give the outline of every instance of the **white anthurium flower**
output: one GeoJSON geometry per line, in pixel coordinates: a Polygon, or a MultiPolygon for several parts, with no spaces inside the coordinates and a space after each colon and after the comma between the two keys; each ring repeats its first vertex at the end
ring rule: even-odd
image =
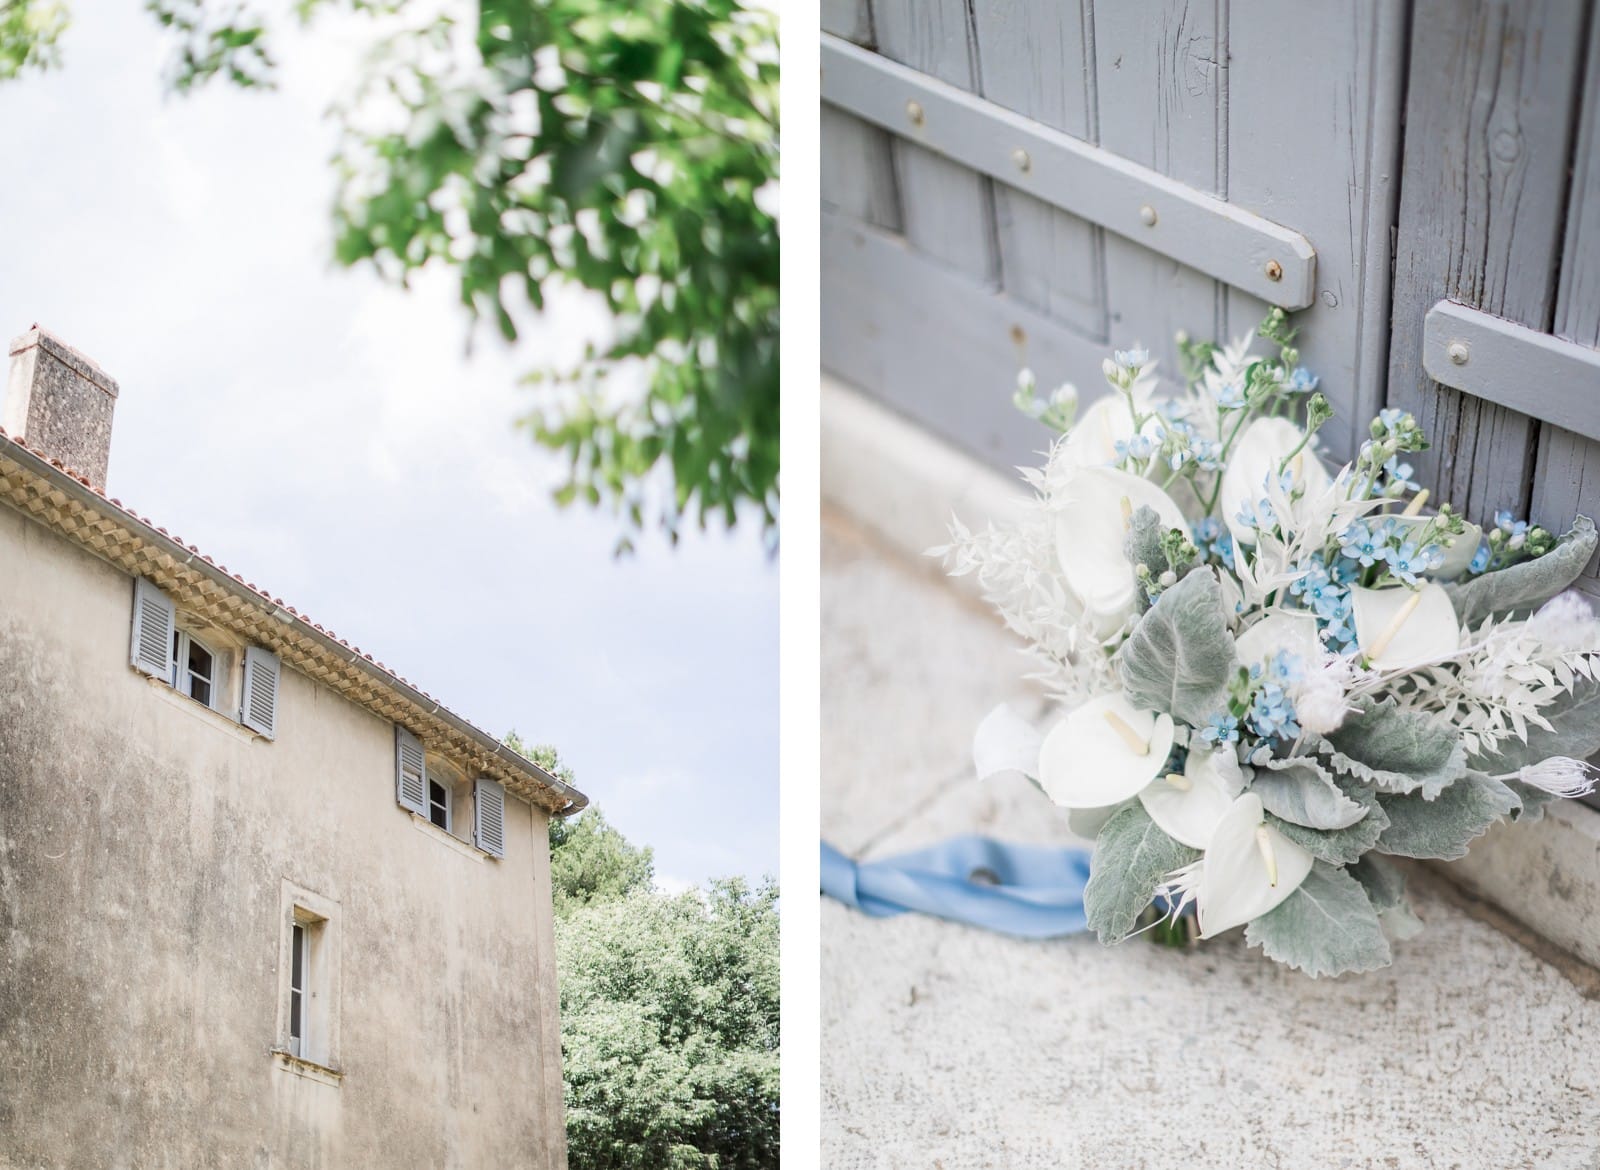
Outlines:
{"type": "Polygon", "coordinates": [[[1047,734],[1040,749],[1038,778],[1047,795],[1057,804],[1072,809],[1104,809],[1135,797],[1162,772],[1173,745],[1175,731],[1171,716],[1134,707],[1121,693],[1094,698],[1079,706],[1047,734]]]}
{"type": "MultiPolygon", "coordinates": [[[[1128,398],[1120,391],[1114,391],[1094,401],[1084,412],[1065,438],[1062,456],[1069,465],[1080,467],[1103,467],[1115,463],[1119,458],[1116,448],[1118,442],[1126,443],[1135,436],[1134,421],[1128,398]]],[[[1139,413],[1152,415],[1140,430],[1154,439],[1159,429],[1159,420],[1155,417],[1150,385],[1137,381],[1129,392],[1139,413]]]]}
{"type": "Polygon", "coordinates": [[[1153,822],[1170,837],[1194,848],[1205,850],[1217,825],[1233,804],[1215,757],[1222,754],[1233,760],[1232,752],[1190,751],[1183,774],[1161,774],[1140,792],[1139,799],[1153,822]]]}
{"type": "Polygon", "coordinates": [[[1317,662],[1323,653],[1315,616],[1311,613],[1280,610],[1269,614],[1237,636],[1236,651],[1239,662],[1248,667],[1270,660],[1281,650],[1308,664],[1317,662]]]}
{"type": "Polygon", "coordinates": [[[1163,525],[1188,532],[1188,524],[1176,503],[1156,484],[1115,468],[1079,468],[1060,482],[1051,494],[1051,507],[1055,514],[1055,551],[1068,587],[1076,596],[1101,637],[1110,637],[1136,611],[1137,579],[1123,548],[1130,515],[1144,505],[1153,508],[1163,525]]]}
{"type": "Polygon", "coordinates": [[[1310,443],[1302,444],[1306,433],[1290,420],[1274,417],[1258,418],[1247,426],[1231,448],[1220,488],[1219,509],[1238,546],[1250,546],[1256,543],[1256,530],[1238,520],[1240,512],[1247,508],[1254,511],[1262,498],[1275,496],[1268,483],[1276,483],[1280,466],[1287,457],[1293,485],[1309,495],[1321,495],[1331,483],[1331,478],[1310,443]]]}
{"type": "Polygon", "coordinates": [[[1450,657],[1460,649],[1461,628],[1449,596],[1440,585],[1429,583],[1415,590],[1402,586],[1379,589],[1352,587],[1351,592],[1358,646],[1372,669],[1397,672],[1450,657]]]}
{"type": "Polygon", "coordinates": [[[1267,824],[1260,797],[1248,792],[1236,799],[1219,821],[1204,851],[1196,894],[1201,938],[1210,938],[1268,913],[1295,891],[1309,873],[1314,862],[1310,853],[1267,824]]]}
{"type": "MultiPolygon", "coordinates": [[[[1430,575],[1442,580],[1451,580],[1460,576],[1467,571],[1480,546],[1482,535],[1482,527],[1468,522],[1463,533],[1454,536],[1440,535],[1437,540],[1444,552],[1443,561],[1430,575]]],[[[1394,523],[1401,530],[1413,530],[1418,534],[1432,520],[1428,517],[1418,515],[1410,516],[1401,514],[1382,517],[1394,523]]]]}
{"type": "Polygon", "coordinates": [[[1038,777],[1040,749],[1044,737],[1031,723],[1006,704],[1001,704],[991,711],[980,724],[974,736],[973,759],[978,778],[982,780],[1013,771],[1032,777],[1038,777]]]}

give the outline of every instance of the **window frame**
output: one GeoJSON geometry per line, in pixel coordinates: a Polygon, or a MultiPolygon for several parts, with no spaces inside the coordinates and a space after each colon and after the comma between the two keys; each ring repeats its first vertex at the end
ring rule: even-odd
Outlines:
{"type": "Polygon", "coordinates": [[[343,1074],[339,1066],[339,1012],[341,988],[339,903],[284,878],[280,890],[279,984],[276,1041],[271,1050],[279,1065],[289,1071],[336,1084],[343,1074]]]}
{"type": "Polygon", "coordinates": [[[447,775],[430,773],[423,777],[427,790],[427,820],[435,827],[455,836],[454,821],[455,785],[451,783],[447,775]],[[433,818],[433,810],[442,805],[433,799],[433,791],[436,787],[443,795],[442,807],[445,821],[442,825],[433,818]]]}
{"type": "Polygon", "coordinates": [[[212,644],[179,625],[175,625],[173,658],[169,673],[170,685],[180,694],[213,711],[223,710],[218,701],[224,690],[228,675],[227,659],[224,652],[216,649],[212,644]],[[211,658],[211,676],[205,680],[210,690],[209,701],[196,698],[192,689],[192,674],[187,665],[190,650],[197,646],[211,658]]]}

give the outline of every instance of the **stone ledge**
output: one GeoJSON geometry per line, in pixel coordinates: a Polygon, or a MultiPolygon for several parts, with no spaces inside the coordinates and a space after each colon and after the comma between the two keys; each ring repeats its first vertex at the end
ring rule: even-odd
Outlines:
{"type": "MultiPolygon", "coordinates": [[[[888,549],[938,573],[924,550],[946,541],[952,514],[973,526],[1014,513],[1025,497],[1020,481],[1002,475],[853,388],[824,376],[821,385],[822,492],[824,499],[873,533],[888,549]]],[[[1569,801],[1552,803],[1539,823],[1503,824],[1473,844],[1466,859],[1434,865],[1434,870],[1588,964],[1600,966],[1600,811],[1569,801]]],[[[949,586],[972,597],[977,593],[975,575],[946,579],[949,586]]]]}

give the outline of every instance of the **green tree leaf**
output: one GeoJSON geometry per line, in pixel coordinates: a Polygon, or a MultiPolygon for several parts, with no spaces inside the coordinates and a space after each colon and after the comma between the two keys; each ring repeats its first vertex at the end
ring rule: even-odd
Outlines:
{"type": "Polygon", "coordinates": [[[1518,611],[1531,611],[1569,586],[1579,577],[1596,550],[1597,536],[1593,520],[1579,515],[1570,531],[1547,554],[1465,581],[1444,585],[1461,623],[1475,627],[1486,618],[1518,611]]]}
{"type": "Polygon", "coordinates": [[[1361,884],[1343,869],[1318,861],[1298,888],[1273,910],[1251,921],[1245,929],[1245,940],[1273,959],[1315,977],[1374,970],[1389,965],[1393,957],[1377,913],[1361,884]]]}
{"type": "Polygon", "coordinates": [[[1505,784],[1481,773],[1469,771],[1430,802],[1420,794],[1379,796],[1379,801],[1391,822],[1378,839],[1377,849],[1384,853],[1415,858],[1453,860],[1466,855],[1470,841],[1486,832],[1496,821],[1521,807],[1518,798],[1505,784]]]}
{"type": "Polygon", "coordinates": [[[1220,585],[1213,568],[1194,570],[1163,594],[1137,624],[1118,654],[1119,672],[1126,696],[1134,705],[1166,713],[1193,726],[1203,726],[1209,716],[1224,709],[1228,679],[1237,665],[1233,641],[1229,632],[1220,585]]]}
{"type": "Polygon", "coordinates": [[[1087,923],[1105,944],[1119,942],[1132,931],[1140,914],[1151,904],[1156,889],[1170,872],[1199,858],[1199,852],[1172,839],[1154,823],[1141,805],[1135,802],[1114,815],[1101,830],[1097,838],[1091,864],[1091,876],[1083,894],[1087,923]]]}

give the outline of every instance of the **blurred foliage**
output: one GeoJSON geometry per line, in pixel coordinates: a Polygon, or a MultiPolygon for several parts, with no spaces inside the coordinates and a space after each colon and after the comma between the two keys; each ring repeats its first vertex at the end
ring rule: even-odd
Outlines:
{"type": "MultiPolygon", "coordinates": [[[[674,541],[684,520],[737,522],[741,504],[758,508],[769,545],[776,545],[779,468],[778,293],[778,70],[776,17],[733,0],[486,0],[447,9],[395,0],[295,0],[300,20],[332,7],[374,16],[375,43],[363,82],[337,112],[342,130],[335,215],[337,258],[346,265],[369,264],[399,285],[424,267],[452,270],[469,317],[491,320],[508,341],[516,341],[557,284],[575,285],[603,301],[615,324],[573,369],[540,369],[527,380],[543,383],[537,411],[525,420],[538,442],[566,456],[569,473],[556,498],[613,507],[631,532],[655,519],[674,541]]],[[[276,68],[265,23],[247,0],[147,0],[147,7],[178,42],[169,84],[183,92],[217,77],[243,87],[270,86],[276,68]]],[[[53,64],[51,49],[66,11],[58,4],[4,0],[0,72],[53,64]]]]}
{"type": "Polygon", "coordinates": [[[778,1165],[779,1097],[779,966],[777,890],[770,882],[751,889],[739,878],[710,883],[708,891],[671,897],[643,892],[596,904],[556,922],[570,1164],[590,1170],[751,1170],[778,1165]]]}
{"type": "Polygon", "coordinates": [[[56,0],[0,0],[0,81],[12,79],[31,69],[38,70],[57,66],[60,60],[57,42],[69,25],[70,15],[66,4],[56,0]]]}

